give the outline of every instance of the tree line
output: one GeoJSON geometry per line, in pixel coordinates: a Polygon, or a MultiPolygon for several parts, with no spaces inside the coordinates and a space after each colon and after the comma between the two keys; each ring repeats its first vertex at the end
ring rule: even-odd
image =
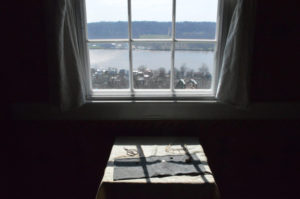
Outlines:
{"type": "MultiPolygon", "coordinates": [[[[211,39],[215,38],[216,26],[216,22],[177,22],[176,25],[176,34],[177,38],[190,39],[211,39]]],[[[103,39],[122,38],[128,38],[128,22],[122,21],[118,22],[100,22],[88,23],[88,35],[89,39],[95,39],[99,38],[103,39]]],[[[133,21],[132,24],[132,34],[133,38],[166,38],[171,36],[172,24],[171,22],[142,21],[133,21]]]]}

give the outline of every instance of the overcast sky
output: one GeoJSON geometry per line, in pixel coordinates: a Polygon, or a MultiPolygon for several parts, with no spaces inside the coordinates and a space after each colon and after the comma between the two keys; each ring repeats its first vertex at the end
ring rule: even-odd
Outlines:
{"type": "MultiPolygon", "coordinates": [[[[127,21],[127,0],[86,0],[87,6],[87,18],[88,22],[111,21],[127,21]]],[[[176,21],[211,21],[215,22],[217,13],[217,4],[218,0],[177,0],[177,10],[176,21]]],[[[132,0],[132,21],[172,21],[172,0],[132,0]]]]}

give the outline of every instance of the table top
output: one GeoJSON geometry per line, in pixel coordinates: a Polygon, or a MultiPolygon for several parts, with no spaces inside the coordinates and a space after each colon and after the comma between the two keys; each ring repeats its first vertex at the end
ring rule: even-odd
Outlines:
{"type": "Polygon", "coordinates": [[[216,182],[215,181],[208,164],[207,163],[207,158],[205,155],[204,151],[197,138],[189,137],[118,137],[115,142],[113,146],[105,172],[101,184],[110,183],[169,183],[182,184],[202,184],[206,183],[213,184],[216,182]],[[196,176],[187,175],[159,177],[121,180],[114,181],[113,177],[114,167],[114,160],[122,158],[134,158],[155,156],[178,155],[183,155],[187,153],[192,154],[197,156],[199,160],[206,164],[200,164],[199,168],[204,174],[194,175],[196,176]]]}

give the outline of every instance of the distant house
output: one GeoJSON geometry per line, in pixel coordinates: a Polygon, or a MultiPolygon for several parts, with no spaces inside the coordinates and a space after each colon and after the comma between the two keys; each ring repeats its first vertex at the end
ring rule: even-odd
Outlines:
{"type": "Polygon", "coordinates": [[[198,86],[198,84],[196,80],[192,79],[190,79],[187,84],[186,87],[190,89],[196,89],[198,86]]]}
{"type": "Polygon", "coordinates": [[[178,83],[176,84],[175,88],[178,89],[185,89],[186,88],[186,84],[184,79],[180,79],[178,83]]]}

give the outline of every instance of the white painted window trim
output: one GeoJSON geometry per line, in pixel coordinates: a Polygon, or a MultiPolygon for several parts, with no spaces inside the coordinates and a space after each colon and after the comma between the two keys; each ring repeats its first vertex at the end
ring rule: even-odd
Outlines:
{"type": "Polygon", "coordinates": [[[81,10],[83,18],[83,35],[85,38],[86,45],[84,46],[85,66],[87,77],[87,88],[88,93],[87,98],[88,101],[103,100],[107,101],[112,100],[215,100],[216,91],[220,66],[218,59],[220,54],[219,49],[219,42],[221,37],[220,33],[221,23],[224,20],[220,20],[224,2],[224,0],[218,0],[218,5],[216,29],[216,35],[215,39],[176,39],[175,35],[176,15],[176,0],[172,0],[172,39],[133,39],[131,31],[131,0],[128,0],[128,32],[129,36],[128,39],[88,39],[87,34],[87,25],[86,4],[84,0],[83,5],[81,10]],[[215,44],[215,63],[213,68],[212,89],[201,89],[197,90],[191,89],[186,89],[182,90],[178,89],[174,89],[174,71],[175,43],[177,42],[200,43],[211,43],[215,44]],[[91,43],[111,43],[109,42],[118,43],[129,43],[129,58],[130,78],[129,89],[92,89],[91,75],[89,59],[88,44],[91,43]],[[132,52],[132,42],[170,42],[172,47],[171,50],[171,68],[170,89],[133,89],[133,80],[132,73],[133,75],[132,52]]]}

